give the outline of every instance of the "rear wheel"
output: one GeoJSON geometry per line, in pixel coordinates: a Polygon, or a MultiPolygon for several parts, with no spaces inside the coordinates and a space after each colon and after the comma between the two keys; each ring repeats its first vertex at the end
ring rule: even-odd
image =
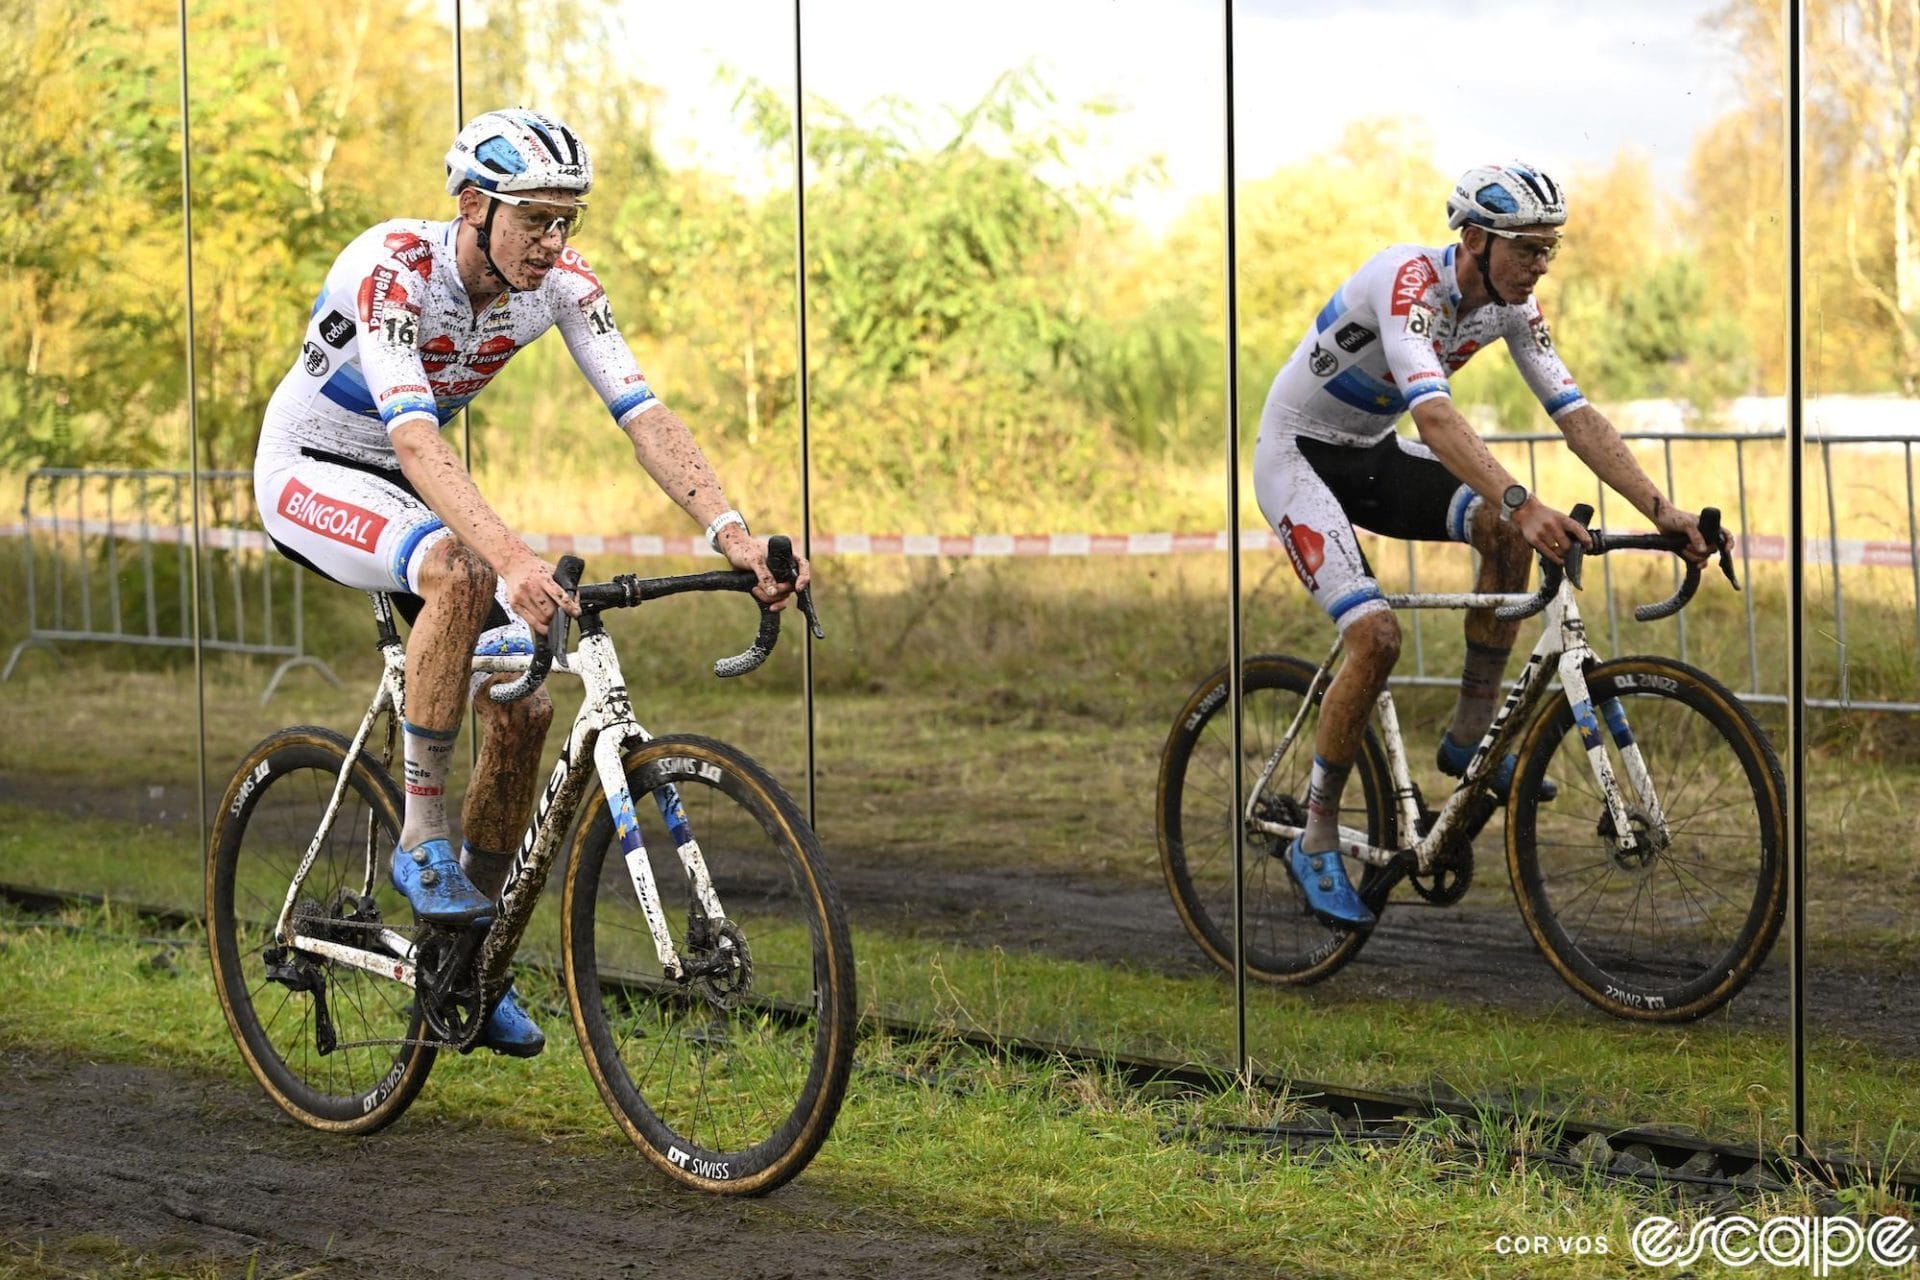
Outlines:
{"type": "Polygon", "coordinates": [[[572,842],[563,903],[565,972],[580,1040],[597,1087],[616,1120],[655,1165],[678,1181],[708,1191],[749,1195],[769,1191],[801,1172],[823,1143],[845,1096],[857,1027],[852,951],[844,916],[814,834],[784,789],[745,755],[709,738],[680,735],[652,739],[624,759],[636,837],[623,842],[602,795],[572,842]],[[677,954],[711,970],[691,981],[667,975],[660,962],[627,859],[647,860],[677,954]],[[726,917],[712,923],[700,909],[656,798],[676,795],[726,917]]]}
{"type": "Polygon", "coordinates": [[[1710,676],[1683,663],[1656,657],[1630,657],[1595,666],[1587,676],[1599,741],[1608,753],[1632,826],[1647,837],[1636,851],[1621,852],[1570,704],[1554,701],[1531,725],[1523,743],[1508,828],[1508,857],[1516,898],[1527,927],[1551,964],[1582,997],[1622,1019],[1669,1022],[1697,1019],[1733,998],[1764,962],[1781,926],[1786,902],[1783,777],[1772,747],[1743,703],[1710,676]],[[1662,836],[1623,767],[1619,727],[1643,756],[1667,833],[1662,836]],[[1551,803],[1536,800],[1538,781],[1551,771],[1561,791],[1551,803]]]}
{"type": "MultiPolygon", "coordinates": [[[[1182,923],[1207,955],[1230,973],[1233,967],[1234,834],[1243,824],[1233,809],[1231,723],[1227,669],[1223,666],[1199,685],[1181,709],[1163,749],[1157,788],[1156,819],[1163,872],[1182,923]]],[[[1245,839],[1242,883],[1247,973],[1266,982],[1301,984],[1323,980],[1348,961],[1364,945],[1368,931],[1333,929],[1313,918],[1286,866],[1287,840],[1250,831],[1245,839]]],[[[1247,794],[1305,699],[1316,668],[1296,658],[1259,654],[1245,661],[1240,775],[1247,794]]],[[[1382,748],[1369,728],[1342,801],[1341,825],[1368,831],[1371,844],[1388,848],[1394,843],[1390,777],[1382,748]]],[[[1255,810],[1275,823],[1303,825],[1318,708],[1313,708],[1255,810]]],[[[1348,859],[1347,872],[1377,912],[1384,871],[1348,859]]]]}
{"type": "MultiPolygon", "coordinates": [[[[279,944],[272,934],[298,867],[320,827],[351,744],[329,729],[309,726],[286,729],[260,742],[241,763],[224,795],[213,828],[206,874],[206,908],[216,990],[229,1026],[250,1070],[274,1102],[298,1121],[318,1129],[355,1134],[381,1129],[402,1114],[425,1082],[436,1052],[415,1042],[422,1035],[410,988],[396,980],[279,944]]],[[[293,911],[296,931],[363,949],[375,947],[384,921],[411,922],[405,900],[386,883],[385,860],[397,839],[402,801],[390,776],[363,753],[354,759],[340,807],[325,832],[293,911]],[[369,851],[375,866],[373,894],[365,895],[369,851]]]]}

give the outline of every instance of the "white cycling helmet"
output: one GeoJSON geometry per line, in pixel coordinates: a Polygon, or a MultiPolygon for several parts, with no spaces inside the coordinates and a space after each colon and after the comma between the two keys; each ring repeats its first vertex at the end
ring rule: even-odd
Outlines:
{"type": "Polygon", "coordinates": [[[523,108],[507,108],[483,113],[461,129],[446,156],[446,190],[451,196],[470,183],[487,192],[512,192],[557,188],[585,195],[593,184],[592,162],[585,145],[565,124],[546,115],[523,108]]]}
{"type": "Polygon", "coordinates": [[[1471,225],[1503,230],[1524,226],[1565,224],[1567,214],[1564,192],[1546,173],[1530,165],[1516,162],[1503,165],[1476,166],[1461,176],[1447,202],[1450,229],[1471,225]]]}

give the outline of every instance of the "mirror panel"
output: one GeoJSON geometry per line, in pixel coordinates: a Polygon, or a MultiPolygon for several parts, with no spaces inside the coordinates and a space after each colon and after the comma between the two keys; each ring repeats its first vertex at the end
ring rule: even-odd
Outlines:
{"type": "MultiPolygon", "coordinates": [[[[1511,474],[1558,511],[1592,502],[1605,529],[1644,531],[1651,521],[1597,483],[1542,410],[1576,386],[1625,437],[1638,468],[1682,508],[1721,507],[1747,547],[1787,527],[1781,360],[1784,201],[1778,32],[1760,11],[1747,26],[1718,24],[1716,5],[1534,6],[1520,23],[1480,22],[1473,60],[1512,68],[1512,76],[1391,77],[1364,99],[1339,92],[1346,67],[1304,51],[1353,45],[1386,20],[1406,47],[1449,44],[1459,16],[1444,6],[1399,2],[1312,13],[1289,6],[1241,5],[1236,65],[1275,73],[1239,78],[1238,120],[1273,121],[1301,101],[1318,104],[1314,131],[1241,128],[1239,151],[1241,340],[1259,374],[1242,412],[1242,493],[1250,524],[1269,523],[1248,536],[1242,567],[1247,650],[1298,654],[1309,673],[1331,645],[1341,557],[1320,525],[1347,527],[1336,503],[1315,507],[1297,478],[1351,474],[1355,493],[1392,488],[1371,527],[1391,531],[1415,501],[1419,477],[1300,440],[1282,409],[1325,423],[1391,426],[1419,383],[1389,381],[1365,353],[1379,326],[1353,310],[1367,290],[1341,283],[1390,245],[1403,265],[1459,238],[1447,228],[1447,193],[1468,168],[1523,157],[1564,184],[1569,211],[1561,250],[1534,291],[1548,325],[1519,324],[1513,338],[1541,365],[1556,352],[1578,384],[1554,375],[1533,391],[1504,351],[1465,358],[1494,340],[1458,301],[1459,253],[1430,260],[1438,291],[1420,321],[1439,329],[1452,402],[1511,474]],[[1548,28],[1584,52],[1572,63],[1535,57],[1528,48],[1548,28]],[[1300,370],[1262,426],[1266,384],[1292,357],[1300,370]]],[[[1319,983],[1251,989],[1247,1020],[1256,1068],[1293,1076],[1620,1126],[1660,1123],[1727,1140],[1783,1133],[1786,1099],[1786,946],[1772,947],[1760,973],[1730,1007],[1688,1026],[1659,1025],[1650,1003],[1614,1018],[1574,996],[1517,915],[1507,865],[1517,845],[1543,849],[1554,910],[1591,949],[1633,967],[1623,934],[1648,955],[1690,947],[1709,971],[1723,921],[1717,894],[1756,891],[1764,847],[1783,870],[1780,821],[1729,826],[1742,771],[1690,772],[1712,738],[1705,724],[1654,699],[1623,698],[1653,775],[1676,793],[1687,842],[1709,835],[1742,848],[1732,865],[1611,874],[1596,815],[1605,807],[1584,755],[1567,736],[1547,767],[1561,798],[1536,805],[1532,841],[1508,837],[1503,806],[1472,841],[1473,876],[1399,883],[1363,947],[1303,916],[1272,836],[1248,846],[1248,959],[1319,983]]],[[[1749,696],[1755,716],[1778,732],[1786,675],[1765,636],[1785,609],[1781,557],[1743,559],[1744,596],[1716,576],[1677,620],[1634,623],[1630,606],[1670,594],[1673,563],[1621,553],[1588,565],[1579,602],[1590,640],[1603,656],[1646,653],[1680,656],[1749,696]]],[[[1482,713],[1454,715],[1466,654],[1458,614],[1401,609],[1393,691],[1411,779],[1434,810],[1455,785],[1435,764],[1440,732],[1457,728],[1471,741],[1505,695],[1483,672],[1482,713]]],[[[1445,511],[1435,510],[1432,542],[1407,542],[1362,529],[1355,541],[1383,592],[1468,592],[1476,582],[1471,554],[1445,542],[1445,511]]],[[[1300,700],[1277,674],[1247,699],[1249,783],[1300,700]]],[[[1368,828],[1366,768],[1357,766],[1341,798],[1343,825],[1368,828]]],[[[1303,811],[1313,743],[1279,765],[1296,813],[1303,811]]],[[[1542,624],[1524,623],[1503,680],[1515,679],[1542,624]]],[[[1502,248],[1493,269],[1517,297],[1529,284],[1502,248]]],[[[1393,807],[1383,745],[1373,808],[1393,807]]],[[[1398,416],[1399,450],[1420,448],[1412,419],[1398,416]]],[[[1762,797],[1775,788],[1756,763],[1762,797]]]]}
{"type": "Polygon", "coordinates": [[[1215,6],[1143,1],[1123,4],[991,5],[876,27],[864,6],[821,2],[805,6],[813,471],[819,572],[832,635],[818,651],[819,825],[856,924],[863,996],[890,1018],[1154,1057],[1231,1062],[1232,987],[1183,932],[1160,871],[1155,840],[1155,776],[1161,745],[1189,689],[1226,657],[1221,175],[1224,96],[1221,27],[1215,6]]]}

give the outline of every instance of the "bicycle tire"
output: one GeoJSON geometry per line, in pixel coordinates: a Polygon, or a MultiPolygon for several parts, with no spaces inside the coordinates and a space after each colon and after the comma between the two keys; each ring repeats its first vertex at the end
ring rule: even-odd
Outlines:
{"type": "Polygon", "coordinates": [[[725,1003],[665,974],[657,957],[603,792],[596,786],[592,819],[579,823],[570,850],[562,907],[564,971],[579,1039],[595,1084],[615,1120],[655,1166],[682,1184],[717,1193],[755,1195],[773,1190],[804,1170],[827,1137],[846,1092],[858,1026],[852,948],[841,904],[815,836],[786,790],[751,759],[728,745],[695,734],[653,738],[623,760],[633,809],[677,951],[685,956],[692,894],[653,795],[661,786],[675,787],[729,922],[740,929],[752,962],[750,984],[725,1003]]]}
{"type": "Polygon", "coordinates": [[[1785,916],[1784,779],[1774,750],[1747,708],[1711,676],[1679,661],[1636,655],[1597,665],[1586,674],[1593,706],[1629,811],[1639,804],[1606,724],[1606,703],[1619,698],[1672,833],[1672,844],[1643,858],[1618,854],[1571,706],[1563,697],[1545,708],[1524,735],[1507,834],[1509,868],[1518,907],[1534,940],[1555,970],[1582,998],[1620,1018],[1648,1022],[1690,1022],[1721,1007],[1744,987],[1767,957],[1785,916]],[[1537,783],[1551,768],[1561,788],[1557,800],[1537,800],[1537,783]],[[1554,769],[1553,760],[1564,746],[1570,754],[1554,769]]]}
{"type": "MultiPolygon", "coordinates": [[[[1234,815],[1226,766],[1231,753],[1228,671],[1223,665],[1198,685],[1177,716],[1163,748],[1156,789],[1156,827],[1163,874],[1183,925],[1208,957],[1227,972],[1233,972],[1232,913],[1234,815]]],[[[1333,929],[1313,918],[1285,865],[1286,843],[1278,838],[1248,833],[1242,870],[1247,973],[1262,982],[1301,985],[1322,981],[1348,962],[1366,942],[1370,931],[1333,929]]],[[[1264,654],[1245,659],[1243,683],[1243,791],[1249,791],[1310,686],[1316,667],[1291,656],[1264,654]]],[[[1342,825],[1365,829],[1376,847],[1395,845],[1391,777],[1383,749],[1369,726],[1343,801],[1342,825]]],[[[1288,758],[1268,786],[1278,805],[1291,806],[1294,825],[1304,813],[1315,720],[1310,716],[1288,758]]],[[[1384,871],[1368,864],[1357,884],[1377,913],[1384,871]]]]}
{"type": "MultiPolygon", "coordinates": [[[[384,1128],[403,1113],[424,1085],[436,1051],[418,1043],[321,1050],[316,1041],[316,999],[268,978],[266,950],[292,878],[321,821],[351,744],[337,733],[318,726],[298,726],[270,735],[248,752],[229,783],[214,821],[206,866],[208,938],[217,995],[243,1059],[270,1099],[299,1122],[322,1131],[360,1135],[384,1128]]],[[[344,894],[356,895],[363,886],[369,831],[377,851],[375,901],[385,919],[411,922],[404,899],[386,883],[384,855],[398,838],[402,799],[391,777],[363,752],[355,758],[340,809],[303,886],[300,908],[325,920],[344,894]]],[[[307,956],[325,981],[326,1006],[339,1041],[418,1041],[423,1032],[410,987],[359,969],[307,956]]],[[[344,940],[362,941],[365,930],[336,929],[344,940]]]]}

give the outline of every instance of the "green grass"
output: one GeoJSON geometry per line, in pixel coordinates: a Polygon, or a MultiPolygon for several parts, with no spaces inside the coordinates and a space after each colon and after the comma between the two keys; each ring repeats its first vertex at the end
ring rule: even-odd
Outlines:
{"type": "MultiPolygon", "coordinates": [[[[1160,894],[1151,787],[1166,723],[1191,685],[1225,658],[1224,556],[1134,562],[840,561],[820,566],[829,641],[816,652],[818,824],[827,847],[898,862],[904,901],[918,872],[1022,866],[1160,894]]],[[[1580,1007],[1534,1017],[1350,997],[1336,981],[1303,997],[1255,989],[1252,1051],[1262,1067],[1343,1083],[1418,1088],[1434,1083],[1495,1100],[1525,1081],[1585,1118],[1676,1120],[1723,1136],[1778,1135],[1786,1106],[1784,1041],[1701,1027],[1649,1032],[1598,1024],[1580,1007]]],[[[188,825],[47,825],[41,804],[0,813],[0,875],[198,909],[201,871],[191,820],[197,739],[190,672],[180,655],[72,648],[70,672],[35,654],[0,695],[14,730],[0,737],[0,773],[59,799],[63,788],[112,800],[135,822],[164,808],[188,825]]],[[[1228,983],[1216,976],[1185,982],[1130,970],[1051,962],[863,929],[859,944],[867,993],[911,1015],[1023,1034],[1226,1061],[1233,1043],[1228,983]]],[[[1920,733],[1909,718],[1855,714],[1811,716],[1809,956],[1823,970],[1902,972],[1920,961],[1919,815],[1906,800],[1920,783],[1920,733]]],[[[646,608],[614,623],[641,719],[658,733],[692,728],[740,743],[803,795],[805,734],[797,647],[789,636],[768,669],[740,683],[712,680],[706,660],[741,646],[746,618],[720,600],[646,608]]],[[[271,664],[216,654],[208,660],[208,771],[216,799],[230,763],[261,736],[286,723],[317,722],[350,733],[376,673],[362,602],[339,591],[314,594],[310,634],[349,684],[341,693],[300,671],[264,709],[256,700],[271,664]]],[[[1823,1035],[1809,1064],[1819,1139],[1870,1154],[1899,1141],[1894,1118],[1916,1114],[1914,1067],[1823,1035]]],[[[1248,647],[1319,654],[1326,630],[1278,564],[1249,569],[1248,647]]],[[[1694,661],[1738,684],[1745,670],[1743,602],[1716,585],[1689,611],[1694,661]]],[[[1400,700],[1418,774],[1426,772],[1427,731],[1450,706],[1444,691],[1410,689],[1400,700]]],[[[1428,669],[1452,670],[1461,644],[1452,618],[1423,623],[1428,669]]],[[[1622,623],[1624,650],[1671,650],[1677,626],[1622,623]]],[[[1421,569],[1434,586],[1464,585],[1458,554],[1421,569]]],[[[1778,584],[1765,577],[1755,587],[1761,618],[1779,616],[1778,584]]],[[[577,703],[577,684],[553,684],[562,722],[577,703]]],[[[1483,857],[1482,893],[1500,894],[1496,859],[1483,857]]],[[[1648,567],[1637,584],[1627,598],[1649,598],[1662,579],[1648,567]]],[[[1893,602],[1881,622],[1889,634],[1910,622],[1893,602]]],[[[1782,716],[1761,708],[1778,741],[1782,716]]]]}
{"type": "MultiPolygon", "coordinates": [[[[1249,1046],[1257,1072],[1418,1096],[1462,1097],[1498,1107],[1543,1107],[1570,1118],[1625,1127],[1654,1123],[1725,1140],[1780,1145],[1789,1126],[1785,1044],[1779,1035],[1736,1029],[1714,1019],[1678,1028],[1644,1028],[1594,1015],[1569,994],[1563,1008],[1531,1013],[1428,1001],[1408,1002],[1347,993],[1336,982],[1304,994],[1254,985],[1249,991],[1249,1046]]],[[[856,922],[855,947],[863,1006],[870,1012],[938,1027],[1071,1043],[1122,1053],[1230,1067],[1236,1029],[1225,976],[1173,977],[1141,969],[975,947],[856,922]]],[[[31,881],[58,866],[58,880],[127,901],[199,909],[199,864],[186,833],[56,818],[34,809],[0,805],[0,881],[31,881]]],[[[1920,1112],[1920,1065],[1836,1036],[1815,1036],[1808,1073],[1815,1143],[1855,1158],[1912,1160],[1920,1149],[1897,1121],[1920,1112]]],[[[550,893],[529,935],[528,958],[557,966],[550,944],[555,898],[550,893]]]]}
{"type": "MultiPolygon", "coordinates": [[[[981,1236],[1031,1228],[1066,1229],[1096,1247],[1309,1276],[1433,1275],[1537,1275],[1540,1262],[1497,1253],[1502,1234],[1605,1234],[1613,1255],[1554,1261],[1554,1275],[1615,1276],[1633,1224],[1650,1211],[1686,1216],[1663,1199],[1587,1176],[1567,1179],[1544,1167],[1527,1135],[1551,1131],[1551,1116],[1509,1139],[1474,1144],[1454,1120],[1427,1121],[1424,1140],[1387,1148],[1347,1142],[1295,1157],[1231,1139],[1224,1125],[1313,1121],[1311,1098],[1232,1091],[1216,1095],[1127,1088],[1102,1070],[1059,1063],[1031,1065],[946,1045],[869,1038],[861,1046],[852,1091],[830,1142],[804,1178],[835,1201],[860,1206],[864,1221],[894,1229],[981,1236]]],[[[203,1071],[234,1091],[253,1090],[224,1027],[195,938],[184,948],[141,936],[139,923],[118,912],[72,913],[61,927],[0,918],[0,999],[9,1011],[0,1043],[41,1052],[203,1071]]],[[[549,1052],[529,1063],[479,1058],[445,1058],[405,1123],[517,1130],[544,1143],[594,1152],[617,1150],[622,1142],[580,1067],[568,1023],[548,1009],[549,1052]]],[[[151,1275],[96,1229],[60,1243],[64,1260],[81,1244],[97,1249],[104,1275],[151,1275]]],[[[1760,1198],[1752,1213],[1810,1212],[1814,1190],[1760,1198]]],[[[0,1262],[32,1277],[72,1274],[16,1248],[0,1262]]],[[[534,1002],[549,1005],[557,994],[534,979],[527,984],[534,1002]]],[[[161,1274],[220,1276],[211,1266],[161,1274]]]]}

